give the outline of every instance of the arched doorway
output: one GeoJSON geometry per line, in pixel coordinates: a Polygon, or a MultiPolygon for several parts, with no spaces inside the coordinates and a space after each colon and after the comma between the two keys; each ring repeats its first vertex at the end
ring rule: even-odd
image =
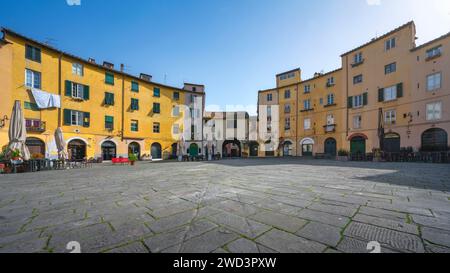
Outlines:
{"type": "Polygon", "coordinates": [[[133,142],[129,144],[128,148],[128,152],[129,154],[133,154],[137,156],[139,160],[141,156],[141,151],[140,146],[137,142],[133,142]]]}
{"type": "Polygon", "coordinates": [[[310,138],[306,138],[301,141],[302,152],[302,156],[312,156],[313,154],[313,152],[314,140],[310,138]]]}
{"type": "Polygon", "coordinates": [[[173,143],[171,146],[171,158],[177,158],[178,148],[178,143],[173,143]]]}
{"type": "Polygon", "coordinates": [[[152,159],[162,159],[162,149],[161,144],[157,143],[153,143],[151,147],[151,153],[152,159]]]}
{"type": "Polygon", "coordinates": [[[438,128],[427,129],[422,135],[421,142],[421,150],[424,151],[447,151],[448,149],[448,135],[446,131],[442,129],[438,128]]]}
{"type": "Polygon", "coordinates": [[[293,143],[291,141],[287,140],[286,142],[285,140],[282,146],[283,148],[283,156],[288,157],[286,156],[291,156],[292,154],[292,147],[293,143]]]}
{"type": "Polygon", "coordinates": [[[85,142],[79,139],[74,139],[68,143],[68,147],[69,159],[72,160],[78,161],[82,160],[86,158],[86,148],[87,146],[85,142]]]}
{"type": "Polygon", "coordinates": [[[102,143],[101,148],[102,152],[102,156],[103,160],[108,161],[109,161],[116,157],[116,145],[114,142],[110,141],[106,141],[102,143]]]}
{"type": "Polygon", "coordinates": [[[199,155],[199,148],[197,144],[193,143],[192,143],[189,148],[189,154],[190,156],[195,157],[199,155]]]}
{"type": "Polygon", "coordinates": [[[222,151],[223,157],[240,157],[242,156],[241,149],[241,145],[240,141],[236,140],[228,140],[223,143],[222,151]]]}
{"type": "Polygon", "coordinates": [[[385,135],[383,142],[383,148],[384,152],[391,153],[399,153],[401,149],[401,139],[399,134],[395,133],[389,133],[385,135]]]}
{"type": "Polygon", "coordinates": [[[366,151],[366,143],[367,137],[366,137],[363,135],[355,135],[350,138],[350,150],[351,154],[356,154],[365,155],[366,151]]]}
{"type": "Polygon", "coordinates": [[[28,147],[30,154],[30,155],[39,154],[45,156],[46,149],[45,144],[43,141],[37,138],[33,138],[31,137],[26,139],[26,146],[28,147]]]}
{"type": "Polygon", "coordinates": [[[337,143],[335,139],[333,138],[329,138],[325,140],[324,147],[324,153],[328,155],[333,156],[333,157],[337,155],[337,143]]]}
{"type": "Polygon", "coordinates": [[[249,145],[250,151],[250,156],[253,157],[257,157],[258,155],[259,148],[259,144],[257,142],[253,141],[252,142],[251,141],[249,145]]]}

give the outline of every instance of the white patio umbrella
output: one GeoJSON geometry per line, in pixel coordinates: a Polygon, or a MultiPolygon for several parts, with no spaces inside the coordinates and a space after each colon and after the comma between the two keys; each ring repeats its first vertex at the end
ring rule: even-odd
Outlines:
{"type": "Polygon", "coordinates": [[[22,109],[21,110],[21,105],[20,101],[15,101],[10,121],[9,134],[9,143],[8,148],[11,150],[19,150],[23,160],[30,160],[30,153],[26,145],[26,124],[22,109]]]}
{"type": "Polygon", "coordinates": [[[55,131],[55,135],[54,135],[57,148],[58,152],[58,158],[61,160],[67,159],[68,157],[66,151],[65,153],[65,148],[66,144],[64,139],[62,130],[59,126],[55,131]]]}

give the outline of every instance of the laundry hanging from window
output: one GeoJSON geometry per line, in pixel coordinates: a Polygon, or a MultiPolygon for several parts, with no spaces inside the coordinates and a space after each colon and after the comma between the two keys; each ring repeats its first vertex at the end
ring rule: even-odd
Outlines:
{"type": "Polygon", "coordinates": [[[61,99],[59,95],[52,94],[41,90],[35,89],[33,88],[31,91],[35,100],[36,104],[37,105],[39,109],[57,108],[61,108],[61,99]]]}

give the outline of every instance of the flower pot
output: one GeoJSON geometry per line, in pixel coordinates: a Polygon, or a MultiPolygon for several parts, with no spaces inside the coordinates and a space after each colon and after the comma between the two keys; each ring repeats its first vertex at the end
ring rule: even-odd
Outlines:
{"type": "Polygon", "coordinates": [[[134,166],[135,165],[135,161],[130,161],[131,166],[134,166]]]}

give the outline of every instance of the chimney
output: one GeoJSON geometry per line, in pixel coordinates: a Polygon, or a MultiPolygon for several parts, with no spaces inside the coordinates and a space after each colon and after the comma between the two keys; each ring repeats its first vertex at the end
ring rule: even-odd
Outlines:
{"type": "Polygon", "coordinates": [[[114,69],[114,64],[104,61],[103,64],[103,66],[109,69],[114,69]]]}
{"type": "Polygon", "coordinates": [[[150,82],[152,80],[152,76],[147,74],[141,73],[140,75],[140,79],[150,82]]]}
{"type": "Polygon", "coordinates": [[[89,62],[93,64],[97,64],[96,63],[95,59],[91,58],[89,58],[88,61],[89,62]]]}

